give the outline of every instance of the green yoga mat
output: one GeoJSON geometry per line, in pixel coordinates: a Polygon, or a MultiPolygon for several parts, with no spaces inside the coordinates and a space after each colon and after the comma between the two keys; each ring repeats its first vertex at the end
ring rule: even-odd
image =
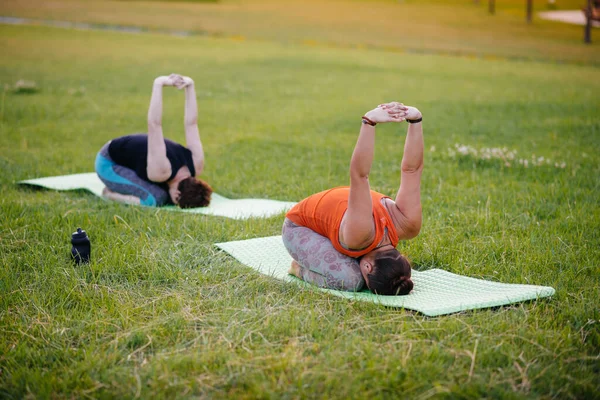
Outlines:
{"type": "Polygon", "coordinates": [[[282,280],[312,287],[334,295],[354,300],[371,301],[386,306],[410,309],[420,312],[428,316],[435,316],[459,312],[466,310],[500,306],[518,302],[552,296],[556,291],[551,287],[493,282],[459,275],[438,269],[427,270],[422,272],[414,270],[412,276],[415,289],[407,296],[380,296],[367,291],[355,292],[346,292],[328,289],[321,289],[306,283],[287,273],[292,260],[284,246],[280,235],[247,240],[219,243],[215,245],[228,253],[243,264],[263,274],[282,280]]]}
{"type": "MultiPolygon", "coordinates": [[[[296,202],[291,202],[263,199],[229,199],[213,192],[211,203],[208,207],[188,209],[184,209],[174,206],[159,207],[162,210],[166,210],[226,217],[234,219],[246,219],[254,217],[268,217],[279,214],[290,209],[296,202]]],[[[20,181],[18,184],[32,185],[57,190],[73,190],[82,189],[87,190],[100,197],[102,196],[102,191],[105,186],[95,173],[84,173],[78,174],[50,177],[20,181]]]]}

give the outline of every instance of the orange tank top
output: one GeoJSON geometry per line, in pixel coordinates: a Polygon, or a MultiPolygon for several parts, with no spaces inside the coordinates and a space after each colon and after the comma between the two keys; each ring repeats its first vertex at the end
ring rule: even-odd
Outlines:
{"type": "Polygon", "coordinates": [[[323,236],[328,237],[336,250],[345,255],[356,258],[366,254],[376,248],[383,238],[386,228],[391,242],[394,247],[398,244],[398,238],[394,224],[385,206],[381,203],[381,199],[389,197],[371,190],[375,228],[375,237],[372,244],[361,250],[352,250],[344,248],[341,244],[339,238],[339,232],[342,219],[347,209],[349,193],[349,187],[337,187],[310,196],[293,207],[285,216],[296,224],[306,227],[323,236]]]}

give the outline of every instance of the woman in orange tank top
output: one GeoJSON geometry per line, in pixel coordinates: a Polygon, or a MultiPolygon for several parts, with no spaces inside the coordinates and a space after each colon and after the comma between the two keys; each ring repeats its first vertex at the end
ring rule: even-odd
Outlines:
{"type": "Polygon", "coordinates": [[[422,215],[420,197],[420,185],[423,166],[423,148],[422,115],[418,109],[395,102],[380,105],[363,116],[359,136],[350,163],[350,186],[334,188],[310,196],[299,203],[287,213],[282,232],[283,242],[293,259],[289,273],[321,287],[351,291],[361,290],[365,285],[373,292],[385,295],[404,295],[412,291],[411,266],[408,260],[395,249],[398,241],[412,238],[418,235],[421,227],[422,215]],[[368,178],[374,156],[375,138],[375,127],[376,123],[401,122],[406,120],[409,124],[401,166],[401,184],[394,200],[370,189],[368,178]]]}

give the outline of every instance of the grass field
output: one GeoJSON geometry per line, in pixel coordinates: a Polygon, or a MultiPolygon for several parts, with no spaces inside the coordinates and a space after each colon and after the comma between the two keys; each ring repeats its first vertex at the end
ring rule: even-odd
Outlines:
{"type": "MultiPolygon", "coordinates": [[[[151,33],[143,35],[24,26],[0,26],[0,169],[0,397],[5,398],[482,398],[598,398],[600,391],[600,206],[600,108],[597,48],[574,47],[577,56],[561,55],[561,60],[580,64],[400,53],[379,48],[315,46],[258,35],[241,40],[231,37],[176,37],[151,33]],[[89,194],[44,191],[18,187],[13,183],[21,179],[92,171],[95,153],[109,138],[144,130],[152,78],[172,72],[190,75],[196,80],[200,112],[200,128],[207,158],[204,178],[221,194],[232,198],[251,197],[297,200],[322,189],[348,183],[348,164],[363,113],[381,101],[397,99],[419,107],[425,116],[426,164],[423,181],[424,228],[418,238],[398,245],[420,269],[436,268],[501,282],[547,285],[557,289],[552,299],[429,319],[413,312],[348,301],[260,276],[215,249],[213,243],[279,234],[283,216],[243,221],[166,212],[105,202],[89,194]],[[70,234],[80,225],[92,238],[92,264],[77,267],[69,263],[70,234]],[[35,82],[38,90],[30,94],[13,90],[19,78],[35,82]]],[[[374,189],[390,194],[396,191],[406,126],[380,126],[371,182],[374,189]]],[[[166,89],[163,127],[168,137],[183,142],[183,93],[166,89]]],[[[517,57],[528,52],[531,43],[526,40],[492,50],[478,43],[477,52],[517,57]]],[[[571,43],[569,28],[558,29],[556,43],[571,43]]],[[[122,7],[162,7],[161,3],[122,2],[122,7]]],[[[499,13],[498,18],[521,18],[516,6],[499,13]]],[[[561,52],[539,45],[546,60],[561,52]]],[[[185,4],[171,7],[215,7],[220,4],[185,4]]],[[[276,28],[294,37],[295,28],[282,25],[276,28]]],[[[514,25],[497,23],[510,37],[514,25]]],[[[103,2],[85,2],[92,11],[103,2]]]]}
{"type": "MultiPolygon", "coordinates": [[[[488,13],[486,0],[477,5],[471,0],[282,0],[223,0],[217,3],[104,0],[3,0],[0,4],[0,16],[93,23],[103,25],[135,26],[153,30],[187,31],[199,34],[259,39],[287,43],[301,43],[313,46],[344,46],[375,47],[394,51],[447,53],[457,55],[560,61],[600,65],[600,29],[593,29],[593,44],[583,44],[583,27],[542,20],[536,17],[533,24],[525,23],[525,0],[497,0],[496,14],[492,16],[488,13]]],[[[559,9],[580,9],[585,0],[557,0],[559,9]]],[[[547,11],[546,1],[535,0],[534,11],[547,11]]]]}

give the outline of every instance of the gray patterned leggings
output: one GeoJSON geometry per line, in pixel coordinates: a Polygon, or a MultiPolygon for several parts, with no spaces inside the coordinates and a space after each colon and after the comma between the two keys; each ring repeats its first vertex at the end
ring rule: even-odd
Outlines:
{"type": "Polygon", "coordinates": [[[282,234],[283,242],[287,250],[292,257],[300,266],[301,276],[303,280],[323,288],[350,291],[360,291],[364,286],[364,282],[357,259],[339,253],[328,238],[322,236],[308,228],[294,224],[291,220],[286,218],[283,225],[282,234]]]}

